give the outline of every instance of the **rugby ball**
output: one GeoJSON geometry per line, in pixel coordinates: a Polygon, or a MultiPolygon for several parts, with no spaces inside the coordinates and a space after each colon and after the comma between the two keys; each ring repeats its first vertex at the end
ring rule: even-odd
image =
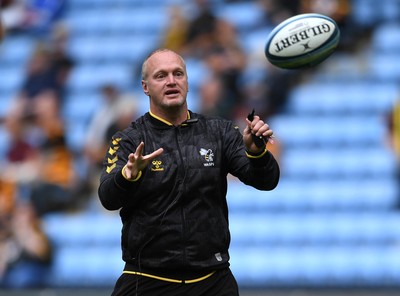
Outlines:
{"type": "Polygon", "coordinates": [[[284,21],[272,30],[267,38],[267,42],[265,48],[265,55],[270,63],[280,68],[289,69],[294,69],[311,67],[320,63],[326,59],[333,53],[339,42],[340,36],[340,31],[335,21],[327,16],[315,13],[307,13],[294,16],[284,21]]]}

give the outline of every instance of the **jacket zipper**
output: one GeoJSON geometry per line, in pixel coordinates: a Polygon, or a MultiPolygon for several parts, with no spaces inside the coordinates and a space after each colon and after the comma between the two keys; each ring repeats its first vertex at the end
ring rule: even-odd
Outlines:
{"type": "MultiPolygon", "coordinates": [[[[180,144],[179,143],[179,139],[181,136],[181,127],[179,126],[177,127],[176,128],[176,137],[175,137],[180,160],[183,170],[183,175],[182,179],[179,180],[180,184],[179,185],[179,190],[181,190],[183,195],[185,185],[186,173],[187,168],[186,168],[182,153],[180,144]]],[[[182,199],[179,204],[180,204],[181,219],[182,227],[182,234],[181,238],[182,242],[182,258],[184,267],[187,263],[186,246],[185,242],[186,238],[186,228],[185,224],[186,220],[184,210],[182,199]]]]}

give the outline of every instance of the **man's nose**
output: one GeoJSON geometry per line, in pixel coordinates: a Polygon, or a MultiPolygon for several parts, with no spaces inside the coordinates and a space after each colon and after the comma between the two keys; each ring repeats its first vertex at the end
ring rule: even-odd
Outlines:
{"type": "Polygon", "coordinates": [[[173,74],[169,74],[167,77],[167,83],[170,84],[174,84],[176,83],[175,78],[173,74]]]}

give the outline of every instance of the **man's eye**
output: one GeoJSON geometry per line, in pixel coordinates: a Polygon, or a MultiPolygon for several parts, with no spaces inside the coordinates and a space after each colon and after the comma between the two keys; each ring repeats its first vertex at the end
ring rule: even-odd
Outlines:
{"type": "Polygon", "coordinates": [[[165,75],[163,74],[160,74],[156,75],[156,77],[157,79],[161,79],[165,77],[165,75]]]}

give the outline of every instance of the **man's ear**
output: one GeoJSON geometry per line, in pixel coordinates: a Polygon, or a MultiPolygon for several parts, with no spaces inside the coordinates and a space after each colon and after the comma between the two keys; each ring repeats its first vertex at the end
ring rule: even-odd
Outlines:
{"type": "Polygon", "coordinates": [[[149,95],[149,93],[147,85],[145,80],[143,80],[141,81],[142,87],[142,88],[144,92],[148,97],[149,95]]]}

